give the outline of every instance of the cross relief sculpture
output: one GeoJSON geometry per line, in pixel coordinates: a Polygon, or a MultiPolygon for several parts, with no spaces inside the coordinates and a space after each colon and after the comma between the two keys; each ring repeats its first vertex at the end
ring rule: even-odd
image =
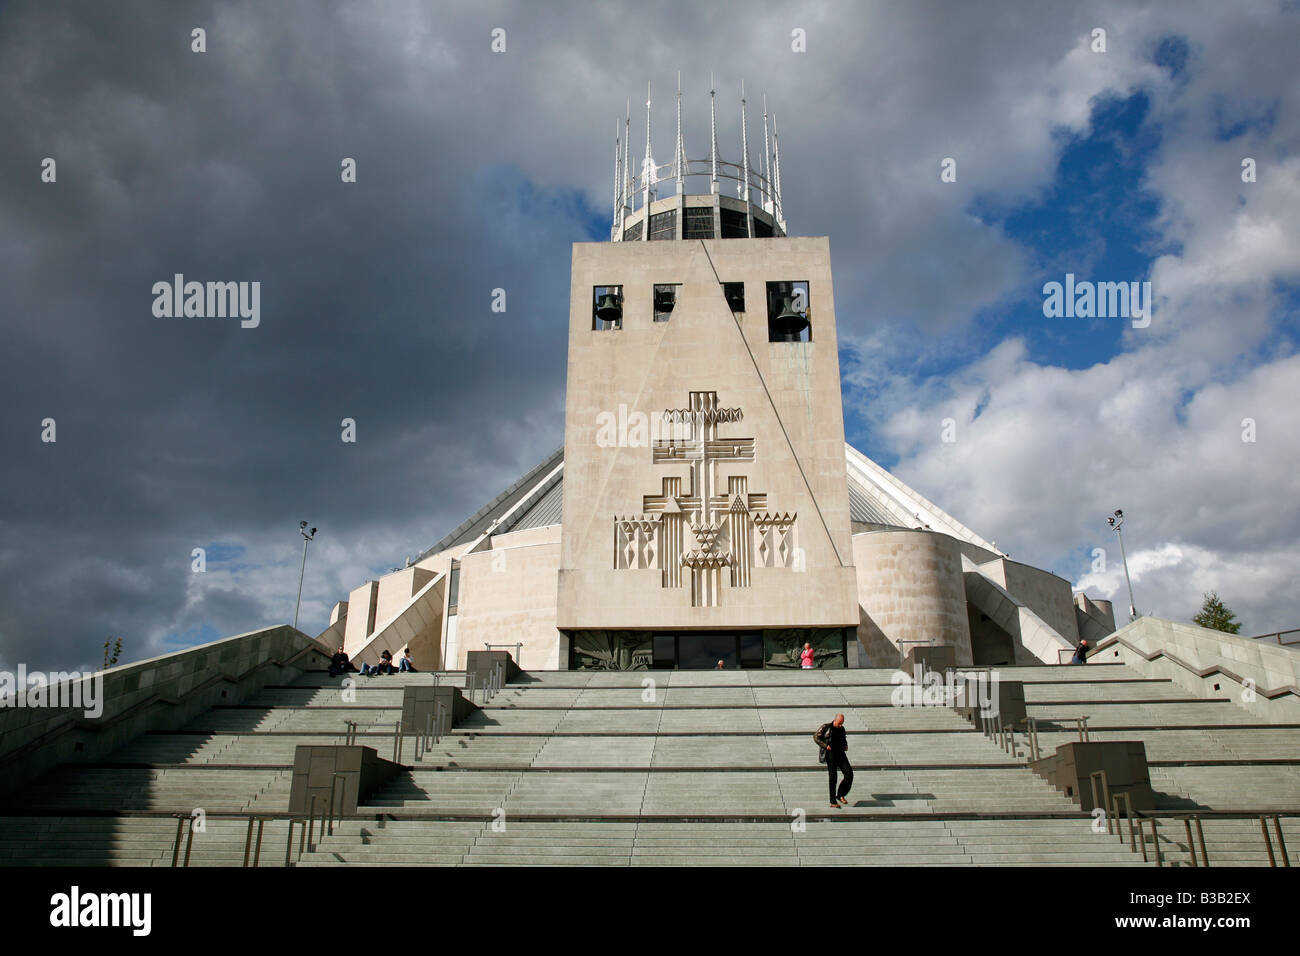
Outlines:
{"type": "Polygon", "coordinates": [[[693,606],[718,606],[724,568],[731,587],[749,587],[752,567],[791,568],[794,559],[796,514],[768,512],[766,494],[750,493],[746,476],[728,476],[726,490],[718,488],[717,466],[722,463],[742,463],[755,461],[755,439],[718,437],[718,425],[742,421],[741,408],[719,408],[716,391],[691,391],[687,408],[665,410],[664,421],[678,429],[681,436],[653,442],[653,464],[686,463],[690,468],[690,487],[683,493],[681,477],[663,477],[661,494],[644,496],[642,515],[615,517],[615,569],[661,569],[663,588],[682,587],[684,576],[689,576],[693,606]]]}

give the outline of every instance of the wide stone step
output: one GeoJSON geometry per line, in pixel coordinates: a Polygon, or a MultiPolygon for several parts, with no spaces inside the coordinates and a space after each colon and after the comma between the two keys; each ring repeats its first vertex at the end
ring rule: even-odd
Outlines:
{"type": "MultiPolygon", "coordinates": [[[[1011,756],[946,707],[892,707],[892,668],[853,670],[525,674],[415,760],[413,734],[405,738],[402,759],[413,767],[371,797],[366,816],[342,821],[300,865],[950,865],[987,864],[1142,865],[1125,838],[1091,832],[1092,819],[1023,766],[1024,735],[1011,756]],[[811,733],[835,712],[845,713],[856,776],[849,807],[830,811],[811,733]],[[724,819],[729,815],[774,817],[763,823],[724,819]],[[428,819],[438,813],[471,816],[462,822],[428,819]],[[653,678],[654,696],[646,701],[641,680],[653,678]],[[374,819],[387,810],[416,819],[374,819]],[[999,813],[1024,814],[1024,819],[986,818],[999,813]]],[[[430,673],[346,681],[315,672],[287,687],[268,686],[240,706],[217,707],[194,719],[184,733],[147,734],[130,741],[102,764],[60,767],[19,795],[22,807],[48,807],[49,817],[0,817],[0,862],[84,865],[169,865],[177,821],[166,816],[59,817],[59,809],[285,811],[294,751],[299,745],[342,742],[345,720],[357,722],[360,742],[390,757],[404,686],[433,683],[430,673]]],[[[1172,682],[1140,680],[1122,666],[1002,668],[1002,678],[1022,680],[1046,750],[1077,738],[1073,717],[1087,713],[1093,740],[1144,740],[1158,797],[1169,810],[1300,808],[1300,767],[1249,763],[1300,754],[1300,727],[1246,727],[1258,719],[1227,701],[1192,701],[1172,682]],[[1234,761],[1230,766],[1171,766],[1184,759],[1234,761]]],[[[1268,864],[1257,820],[1204,820],[1207,849],[1215,865],[1268,864]]],[[[247,821],[213,817],[192,844],[192,865],[241,865],[247,821]]],[[[1161,850],[1170,866],[1190,862],[1180,820],[1160,821],[1161,850]]],[[[268,823],[260,863],[283,866],[288,822],[268,823]]],[[[1292,853],[1300,843],[1298,817],[1283,822],[1292,853]]]]}

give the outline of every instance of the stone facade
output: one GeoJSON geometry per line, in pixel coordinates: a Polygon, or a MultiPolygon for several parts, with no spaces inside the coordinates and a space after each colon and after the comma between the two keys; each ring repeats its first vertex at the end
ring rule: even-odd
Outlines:
{"type": "Polygon", "coordinates": [[[828,243],[823,239],[772,239],[575,245],[573,254],[565,446],[564,515],[558,605],[558,626],[563,629],[718,629],[856,625],[856,589],[853,578],[843,448],[843,429],[828,243]],[[769,342],[767,282],[807,281],[812,334],[808,342],[769,342]],[[592,320],[593,291],[611,285],[624,289],[620,328],[596,330],[592,320]],[[652,292],[657,284],[677,286],[676,305],[666,321],[655,321],[652,292]],[[732,312],[721,283],[744,282],[745,312],[732,312]],[[608,427],[624,415],[649,422],[649,435],[608,427]]]}
{"type": "Polygon", "coordinates": [[[933,532],[896,530],[861,533],[853,536],[853,550],[861,612],[858,636],[872,663],[884,667],[895,663],[899,658],[888,649],[906,652],[909,644],[920,643],[953,647],[957,666],[972,664],[971,637],[968,625],[960,550],[954,538],[933,532]],[[880,660],[883,651],[892,659],[880,660]]]}

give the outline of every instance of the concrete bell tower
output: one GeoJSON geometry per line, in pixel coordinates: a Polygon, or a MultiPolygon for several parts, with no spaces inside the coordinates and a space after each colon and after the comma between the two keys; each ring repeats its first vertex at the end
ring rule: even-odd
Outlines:
{"type": "Polygon", "coordinates": [[[763,666],[756,648],[806,640],[841,660],[859,620],[845,465],[845,447],[829,244],[827,238],[789,238],[780,195],[779,148],[765,108],[761,164],[752,169],[742,86],[740,162],[719,158],[712,90],[710,157],[688,161],[681,135],[679,82],[677,136],[672,164],[657,167],[651,155],[649,98],[642,172],[633,177],[629,144],[616,139],[612,242],[574,244],[572,258],[561,551],[556,624],[569,641],[571,666],[598,666],[603,655],[646,666],[680,666],[734,639],[741,666],[763,666]],[[688,195],[685,182],[706,177],[709,192],[688,195]],[[672,180],[675,193],[659,199],[658,187],[672,180]],[[722,182],[734,183],[736,198],[721,193],[722,182]]]}

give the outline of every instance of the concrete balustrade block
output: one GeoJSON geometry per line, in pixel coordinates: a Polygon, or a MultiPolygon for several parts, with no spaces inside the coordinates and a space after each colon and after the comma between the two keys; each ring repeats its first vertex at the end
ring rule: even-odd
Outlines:
{"type": "Polygon", "coordinates": [[[330,746],[298,745],[295,750],[292,781],[288,809],[290,813],[308,813],[312,811],[312,798],[320,798],[316,803],[317,810],[328,805],[334,788],[335,812],[352,813],[368,795],[394,778],[402,769],[400,765],[379,757],[375,748],[359,746],[330,746]]]}
{"type": "Polygon", "coordinates": [[[521,672],[509,651],[467,651],[466,656],[466,672],[476,674],[476,687],[482,687],[498,663],[504,663],[503,680],[508,683],[514,679],[521,672]]]}
{"type": "Polygon", "coordinates": [[[1091,774],[1105,771],[1107,785],[1111,794],[1128,793],[1135,810],[1151,810],[1155,808],[1155,796],[1151,784],[1144,743],[1140,741],[1070,742],[1058,748],[1055,754],[1031,763],[1031,768],[1068,797],[1078,802],[1082,810],[1089,812],[1095,807],[1091,774]]]}
{"type": "Polygon", "coordinates": [[[402,732],[407,733],[418,733],[424,730],[430,717],[437,719],[437,705],[442,704],[451,718],[451,724],[442,726],[444,732],[457,725],[466,717],[480,708],[465,697],[460,688],[441,684],[436,686],[422,685],[407,686],[403,688],[402,714],[402,732]]]}

